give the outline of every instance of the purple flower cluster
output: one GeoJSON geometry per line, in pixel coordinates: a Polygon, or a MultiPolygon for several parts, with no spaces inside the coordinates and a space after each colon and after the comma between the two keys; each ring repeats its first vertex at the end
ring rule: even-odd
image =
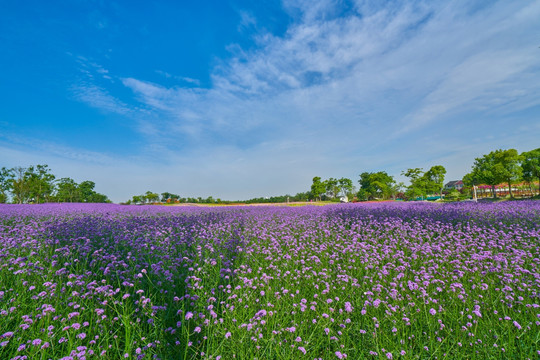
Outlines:
{"type": "Polygon", "coordinates": [[[318,207],[243,207],[199,208],[94,204],[0,205],[0,358],[143,358],[307,358],[398,358],[410,353],[441,357],[458,343],[464,358],[534,358],[540,322],[540,203],[524,201],[495,204],[352,204],[318,207]]]}

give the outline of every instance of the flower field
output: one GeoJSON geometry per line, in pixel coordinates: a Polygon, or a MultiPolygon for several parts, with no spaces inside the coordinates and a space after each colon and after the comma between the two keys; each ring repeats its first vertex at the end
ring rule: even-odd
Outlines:
{"type": "Polygon", "coordinates": [[[524,201],[492,204],[463,203],[446,205],[421,203],[342,204],[319,207],[233,207],[211,208],[64,204],[32,205],[0,205],[0,359],[322,359],[538,359],[540,352],[540,202],[524,201]]]}

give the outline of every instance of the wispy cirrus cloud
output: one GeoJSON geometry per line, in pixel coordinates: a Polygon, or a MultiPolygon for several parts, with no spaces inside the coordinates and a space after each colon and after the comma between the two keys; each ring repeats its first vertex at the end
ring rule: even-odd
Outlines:
{"type": "Polygon", "coordinates": [[[252,34],[254,46],[248,50],[231,43],[229,57],[216,60],[217,65],[210,69],[211,85],[203,88],[196,79],[175,76],[161,69],[155,72],[170,81],[146,79],[135,74],[100,73],[100,66],[88,65],[84,69],[93,75],[84,78],[78,98],[96,108],[140,119],[136,122],[139,131],[147,135],[144,150],[165,162],[179,167],[178,174],[192,173],[192,180],[202,186],[221,187],[207,178],[215,176],[226,180],[227,190],[221,188],[223,196],[237,199],[250,182],[265,181],[276,185],[267,189],[283,189],[288,183],[292,189],[303,190],[313,175],[357,177],[359,171],[385,170],[396,175],[408,167],[418,167],[420,162],[449,164],[449,177],[458,177],[467,171],[473,158],[495,147],[534,147],[539,130],[531,119],[519,112],[540,106],[540,74],[538,42],[540,3],[461,1],[442,2],[316,1],[284,1],[284,10],[293,18],[288,29],[280,36],[249,29],[257,22],[248,11],[238,24],[244,35],[252,34]],[[102,75],[108,76],[130,91],[131,99],[124,91],[122,100],[102,75]],[[493,131],[510,120],[515,124],[511,131],[493,131]],[[171,87],[171,78],[178,82],[171,87]]]}
{"type": "Polygon", "coordinates": [[[108,112],[123,115],[128,115],[132,113],[132,109],[126,104],[113,96],[104,88],[90,82],[82,82],[75,85],[71,88],[73,95],[77,100],[85,103],[92,107],[108,112]]]}
{"type": "Polygon", "coordinates": [[[212,71],[213,86],[208,89],[188,88],[168,88],[139,79],[128,78],[123,81],[143,103],[176,119],[177,125],[166,124],[176,130],[193,134],[203,132],[227,132],[231,140],[244,135],[255,127],[270,128],[283,126],[291,132],[300,129],[321,128],[338,118],[350,118],[347,126],[352,129],[374,131],[381,127],[399,127],[398,135],[443,119],[461,107],[476,111],[490,107],[495,98],[511,96],[515,105],[526,102],[529,107],[532,100],[516,91],[516,86],[531,90],[537,88],[537,75],[528,79],[523,76],[537,65],[529,43],[534,38],[527,31],[535,27],[534,17],[539,14],[537,6],[526,7],[500,2],[479,10],[465,2],[418,4],[410,2],[383,6],[368,2],[356,2],[344,15],[335,3],[291,1],[285,3],[287,10],[301,12],[299,20],[292,25],[283,37],[276,37],[271,34],[258,35],[259,48],[247,52],[237,51],[212,71]],[[388,101],[393,103],[395,112],[386,110],[388,101]],[[284,114],[289,114],[288,119],[283,121],[284,114]]]}

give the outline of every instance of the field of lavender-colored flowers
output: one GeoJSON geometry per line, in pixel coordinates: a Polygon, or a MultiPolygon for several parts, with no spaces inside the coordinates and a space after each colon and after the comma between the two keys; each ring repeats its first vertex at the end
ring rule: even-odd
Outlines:
{"type": "Polygon", "coordinates": [[[537,359],[540,354],[540,202],[524,201],[493,204],[353,204],[302,208],[275,207],[176,208],[153,206],[81,205],[0,205],[0,359],[154,359],[469,359],[537,359]]]}

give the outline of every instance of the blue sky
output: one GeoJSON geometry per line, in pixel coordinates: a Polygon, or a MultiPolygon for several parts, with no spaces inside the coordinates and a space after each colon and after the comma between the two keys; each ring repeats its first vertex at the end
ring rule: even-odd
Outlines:
{"type": "Polygon", "coordinates": [[[384,170],[402,181],[401,170],[442,164],[448,169],[447,180],[457,179],[470,170],[474,158],[499,148],[515,148],[523,152],[540,146],[540,1],[226,1],[24,1],[0,3],[0,166],[24,166],[47,163],[57,176],[96,181],[96,189],[118,202],[147,190],[175,192],[182,195],[239,199],[308,191],[313,176],[358,178],[360,172],[384,170]]]}

